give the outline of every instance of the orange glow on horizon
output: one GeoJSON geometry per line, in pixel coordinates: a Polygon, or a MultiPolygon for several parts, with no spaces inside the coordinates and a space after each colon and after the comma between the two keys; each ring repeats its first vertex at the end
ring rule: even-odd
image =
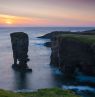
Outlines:
{"type": "Polygon", "coordinates": [[[13,25],[13,26],[17,25],[15,26],[20,25],[32,25],[36,26],[37,25],[42,25],[50,23],[47,21],[49,20],[37,18],[32,17],[34,18],[25,17],[15,16],[8,15],[4,15],[0,14],[0,24],[3,25],[1,24],[6,25],[13,25]]]}
{"type": "Polygon", "coordinates": [[[7,19],[5,22],[6,24],[11,25],[13,24],[13,20],[11,19],[7,19]]]}
{"type": "Polygon", "coordinates": [[[92,21],[93,20],[89,21],[91,20],[86,21],[85,19],[79,19],[65,18],[67,19],[63,18],[54,19],[56,18],[52,19],[54,18],[50,19],[52,18],[43,18],[29,17],[16,16],[6,15],[0,14],[0,25],[3,26],[1,25],[6,26],[80,26],[91,25],[95,25],[95,21],[94,20],[92,21]]]}
{"type": "Polygon", "coordinates": [[[12,25],[14,21],[14,19],[15,17],[7,15],[4,15],[0,14],[0,24],[8,25],[12,25]]]}

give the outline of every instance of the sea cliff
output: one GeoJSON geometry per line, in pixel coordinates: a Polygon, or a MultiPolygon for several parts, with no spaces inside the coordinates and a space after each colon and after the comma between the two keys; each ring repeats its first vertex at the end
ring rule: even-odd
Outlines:
{"type": "Polygon", "coordinates": [[[45,43],[46,46],[51,47],[51,52],[52,50],[51,57],[51,65],[55,66],[63,73],[65,77],[69,78],[74,76],[75,75],[79,72],[80,72],[85,75],[95,76],[95,30],[88,30],[90,31],[76,32],[72,32],[56,31],[49,33],[39,38],[49,39],[52,41],[48,43],[45,43]]]}

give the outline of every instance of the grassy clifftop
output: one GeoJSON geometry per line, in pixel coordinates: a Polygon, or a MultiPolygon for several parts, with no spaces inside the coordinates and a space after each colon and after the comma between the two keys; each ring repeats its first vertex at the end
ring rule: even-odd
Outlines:
{"type": "Polygon", "coordinates": [[[0,97],[81,97],[77,95],[73,92],[68,90],[63,90],[56,88],[53,89],[45,89],[39,90],[36,92],[23,93],[19,93],[9,92],[11,91],[0,90],[0,97]]]}
{"type": "Polygon", "coordinates": [[[65,38],[77,40],[81,42],[88,43],[86,44],[91,44],[95,43],[95,35],[83,35],[71,34],[64,34],[62,35],[56,36],[61,38],[63,38],[61,39],[65,38]]]}

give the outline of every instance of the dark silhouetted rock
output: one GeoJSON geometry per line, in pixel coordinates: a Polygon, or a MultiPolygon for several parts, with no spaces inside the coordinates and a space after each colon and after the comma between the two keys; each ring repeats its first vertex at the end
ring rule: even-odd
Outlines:
{"type": "Polygon", "coordinates": [[[60,64],[64,64],[63,69],[64,72],[68,74],[68,72],[71,74],[76,71],[77,68],[80,72],[81,72],[87,75],[91,75],[89,74],[93,75],[94,74],[95,76],[94,68],[95,70],[94,59],[93,51],[90,47],[90,45],[84,43],[79,41],[80,40],[66,38],[66,40],[64,37],[63,41],[61,41],[59,49],[60,57],[60,64]],[[66,68],[67,67],[69,68],[66,68]]]}
{"type": "Polygon", "coordinates": [[[38,38],[50,39],[55,36],[57,36],[63,34],[70,34],[72,32],[62,31],[55,31],[50,33],[49,33],[39,37],[38,38]]]}
{"type": "Polygon", "coordinates": [[[48,42],[44,43],[44,46],[49,47],[51,47],[51,42],[48,42]]]}
{"type": "Polygon", "coordinates": [[[63,31],[56,31],[52,32],[38,38],[50,39],[51,41],[51,45],[47,47],[51,47],[51,62],[50,64],[54,66],[55,66],[61,70],[59,71],[62,71],[64,75],[65,76],[69,78],[75,76],[78,72],[82,72],[81,73],[86,75],[95,76],[95,40],[93,39],[95,34],[95,30],[87,30],[89,31],[75,32],[71,32],[67,31],[69,32],[63,31]]]}
{"type": "Polygon", "coordinates": [[[52,48],[51,59],[51,64],[52,64],[57,67],[63,72],[65,76],[69,77],[73,76],[76,72],[76,70],[77,70],[83,73],[83,74],[90,75],[95,75],[95,60],[94,62],[95,57],[94,52],[95,50],[92,49],[94,49],[94,45],[91,49],[91,45],[89,45],[85,43],[79,41],[79,40],[67,38],[68,37],[63,38],[65,37],[57,37],[59,38],[52,39],[52,45],[51,50],[52,48]]]}
{"type": "Polygon", "coordinates": [[[28,35],[26,33],[22,32],[15,32],[10,34],[12,46],[13,53],[14,63],[12,67],[17,70],[31,71],[31,69],[29,69],[27,65],[27,61],[29,61],[28,54],[27,55],[28,51],[29,42],[28,35]]]}
{"type": "Polygon", "coordinates": [[[95,30],[89,30],[85,31],[78,31],[74,32],[68,31],[54,31],[50,33],[48,33],[42,36],[41,36],[37,38],[49,39],[53,38],[55,36],[66,34],[70,34],[83,35],[95,35],[95,30]]]}

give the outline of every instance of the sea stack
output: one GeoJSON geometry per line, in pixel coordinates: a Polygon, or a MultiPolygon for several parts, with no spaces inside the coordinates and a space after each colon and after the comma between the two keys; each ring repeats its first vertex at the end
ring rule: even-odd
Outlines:
{"type": "Polygon", "coordinates": [[[26,70],[30,71],[32,70],[28,68],[27,62],[29,61],[28,54],[29,39],[27,34],[23,32],[15,32],[10,34],[11,39],[12,47],[13,52],[14,64],[12,65],[13,69],[17,70],[26,71],[28,71],[26,70]]]}

